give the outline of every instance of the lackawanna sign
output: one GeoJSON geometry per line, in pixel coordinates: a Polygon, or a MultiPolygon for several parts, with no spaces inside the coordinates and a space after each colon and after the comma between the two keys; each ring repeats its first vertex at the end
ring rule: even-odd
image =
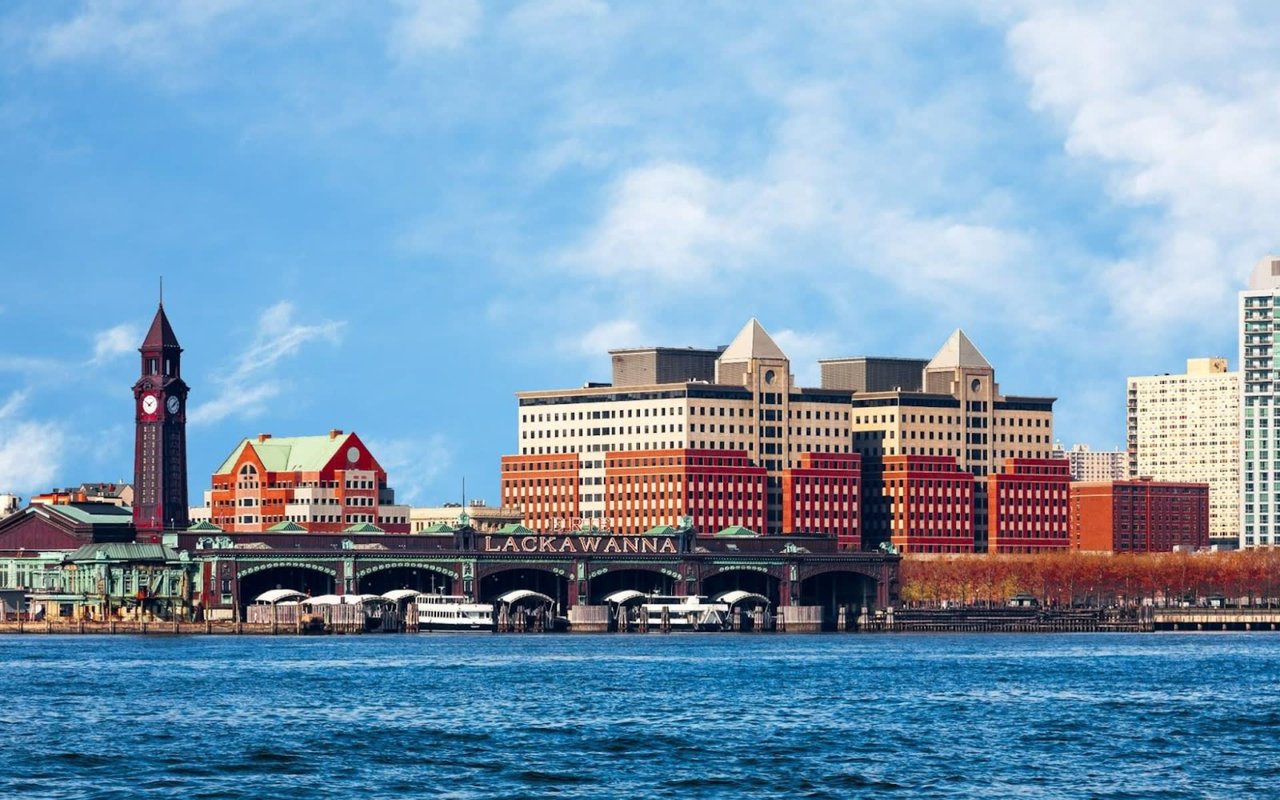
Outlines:
{"type": "Polygon", "coordinates": [[[568,536],[538,535],[508,536],[496,535],[484,535],[482,545],[483,552],[491,553],[546,554],[675,554],[679,552],[675,537],[661,536],[572,535],[568,536]]]}

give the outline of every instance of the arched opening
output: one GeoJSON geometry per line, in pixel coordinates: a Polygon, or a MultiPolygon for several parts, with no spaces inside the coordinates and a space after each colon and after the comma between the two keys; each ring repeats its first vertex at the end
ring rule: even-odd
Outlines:
{"type": "Polygon", "coordinates": [[[281,566],[264,569],[241,577],[239,583],[241,605],[246,606],[253,603],[254,599],[266,591],[274,589],[291,589],[310,596],[317,596],[334,593],[335,589],[335,578],[319,569],[302,566],[281,566]]]}
{"type": "Polygon", "coordinates": [[[453,594],[454,584],[452,577],[435,570],[404,566],[382,569],[367,573],[358,580],[358,591],[371,594],[381,594],[398,589],[408,589],[431,594],[453,594]]]}
{"type": "Polygon", "coordinates": [[[799,596],[793,599],[793,605],[822,606],[823,612],[824,628],[834,630],[837,626],[840,608],[846,609],[846,626],[852,625],[862,607],[872,608],[877,597],[877,582],[872,578],[856,571],[835,570],[816,575],[801,581],[799,585],[799,596]]]}
{"type": "Polygon", "coordinates": [[[492,602],[500,595],[515,590],[531,590],[553,598],[561,614],[568,606],[568,579],[545,569],[520,567],[505,570],[483,577],[479,583],[479,596],[483,602],[492,602]]]}
{"type": "Polygon", "coordinates": [[[657,570],[633,568],[627,569],[611,570],[590,580],[589,602],[598,605],[604,603],[603,598],[618,591],[633,590],[648,594],[669,595],[674,592],[675,579],[657,570]]]}
{"type": "Polygon", "coordinates": [[[739,590],[761,595],[767,598],[774,609],[778,607],[780,600],[780,580],[769,573],[752,570],[731,569],[703,578],[701,593],[709,597],[713,597],[724,592],[739,590]]]}

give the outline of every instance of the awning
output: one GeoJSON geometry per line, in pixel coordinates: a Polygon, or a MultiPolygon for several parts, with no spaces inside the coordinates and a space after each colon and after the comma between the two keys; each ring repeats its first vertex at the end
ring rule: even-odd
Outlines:
{"type": "Polygon", "coordinates": [[[300,600],[305,599],[305,594],[296,590],[288,589],[274,589],[265,592],[256,597],[254,602],[261,604],[277,604],[283,601],[290,600],[300,600]]]}
{"type": "Polygon", "coordinates": [[[403,600],[413,598],[419,596],[421,592],[409,589],[400,589],[386,592],[381,595],[384,599],[398,603],[403,600]]]}
{"type": "Polygon", "coordinates": [[[530,599],[536,599],[546,604],[555,605],[555,600],[549,596],[532,590],[514,590],[501,595],[494,600],[494,604],[504,604],[513,605],[523,600],[530,599]]]}
{"type": "Polygon", "coordinates": [[[607,604],[614,604],[623,605],[634,600],[645,598],[646,594],[640,591],[634,590],[623,590],[612,593],[602,599],[607,604]]]}
{"type": "Polygon", "coordinates": [[[730,590],[732,591],[723,592],[713,597],[713,602],[727,604],[730,608],[744,602],[750,605],[770,606],[771,603],[768,598],[762,595],[742,590],[730,590]]]}

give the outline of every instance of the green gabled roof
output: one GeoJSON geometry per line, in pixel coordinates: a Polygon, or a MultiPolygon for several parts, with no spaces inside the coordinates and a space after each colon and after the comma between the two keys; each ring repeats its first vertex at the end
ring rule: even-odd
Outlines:
{"type": "Polygon", "coordinates": [[[343,533],[386,533],[383,529],[371,523],[360,523],[354,524],[344,529],[343,533]]]}
{"type": "Polygon", "coordinates": [[[192,525],[188,528],[188,532],[225,532],[223,529],[206,520],[202,520],[192,525]]]}
{"type": "Polygon", "coordinates": [[[645,531],[643,535],[650,536],[668,536],[675,535],[679,532],[670,525],[657,525],[645,531]]]}
{"type": "Polygon", "coordinates": [[[230,472],[246,447],[252,447],[266,470],[271,472],[320,471],[345,446],[350,434],[341,434],[333,438],[327,434],[316,436],[290,437],[273,437],[261,442],[256,439],[244,439],[233,451],[214,474],[226,474],[230,472]]]}
{"type": "Polygon", "coordinates": [[[307,532],[306,528],[290,520],[286,520],[275,524],[267,529],[268,532],[307,532]]]}
{"type": "Polygon", "coordinates": [[[451,533],[455,532],[455,528],[444,522],[440,522],[423,529],[420,533],[425,534],[434,534],[451,533]]]}
{"type": "Polygon", "coordinates": [[[759,534],[749,529],[739,525],[723,528],[714,535],[717,537],[758,537],[759,534]]]}
{"type": "Polygon", "coordinates": [[[66,559],[71,562],[84,561],[96,561],[102,558],[114,561],[179,561],[178,554],[173,550],[158,544],[129,542],[118,542],[116,543],[98,543],[86,544],[70,554],[66,559]]]}
{"type": "Polygon", "coordinates": [[[133,519],[131,507],[89,502],[47,506],[49,510],[80,523],[100,525],[107,524],[132,524],[133,519]]]}
{"type": "Polygon", "coordinates": [[[497,533],[507,535],[536,535],[534,531],[518,523],[510,523],[500,527],[497,533]]]}

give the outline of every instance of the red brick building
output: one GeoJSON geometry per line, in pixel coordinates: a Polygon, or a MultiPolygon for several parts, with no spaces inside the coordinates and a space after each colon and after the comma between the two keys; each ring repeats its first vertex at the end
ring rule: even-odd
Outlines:
{"type": "Polygon", "coordinates": [[[883,475],[884,495],[889,507],[890,542],[902,553],[972,553],[974,549],[975,481],[973,473],[960,469],[954,456],[891,455],[883,457],[883,475]]]}
{"type": "Polygon", "coordinates": [[[1139,479],[1120,481],[1072,484],[1070,492],[1070,544],[1074,549],[1115,552],[1169,552],[1176,546],[1203,547],[1208,545],[1209,511],[1209,486],[1203,483],[1175,483],[1139,479]]]}
{"type": "Polygon", "coordinates": [[[675,525],[682,516],[688,516],[696,530],[717,531],[737,524],[760,533],[765,529],[765,503],[766,469],[752,463],[744,452],[680,449],[661,451],[610,452],[605,457],[604,513],[611,531],[623,534],[638,534],[658,525],[675,525]]]}
{"type": "Polygon", "coordinates": [[[577,527],[576,522],[580,516],[580,495],[579,458],[577,454],[503,456],[501,460],[501,506],[522,508],[524,525],[534,530],[545,531],[577,527]]]}
{"type": "Polygon", "coordinates": [[[395,505],[393,490],[387,486],[387,474],[356,434],[333,430],[326,435],[276,438],[266,433],[241,442],[212,476],[212,489],[207,495],[209,521],[228,532],[262,532],[291,522],[313,533],[339,533],[353,526],[375,526],[387,533],[409,533],[408,507],[395,505]]]}
{"type": "Polygon", "coordinates": [[[1002,471],[989,477],[987,488],[988,518],[988,551],[994,553],[1027,553],[1068,549],[1069,543],[1070,462],[1065,459],[1040,459],[1012,458],[1005,460],[1002,471]]]}
{"type": "Polygon", "coordinates": [[[783,470],[783,531],[787,533],[820,533],[834,535],[842,549],[858,549],[860,544],[859,508],[860,486],[860,456],[856,454],[831,454],[805,453],[800,456],[798,466],[783,470]]]}

